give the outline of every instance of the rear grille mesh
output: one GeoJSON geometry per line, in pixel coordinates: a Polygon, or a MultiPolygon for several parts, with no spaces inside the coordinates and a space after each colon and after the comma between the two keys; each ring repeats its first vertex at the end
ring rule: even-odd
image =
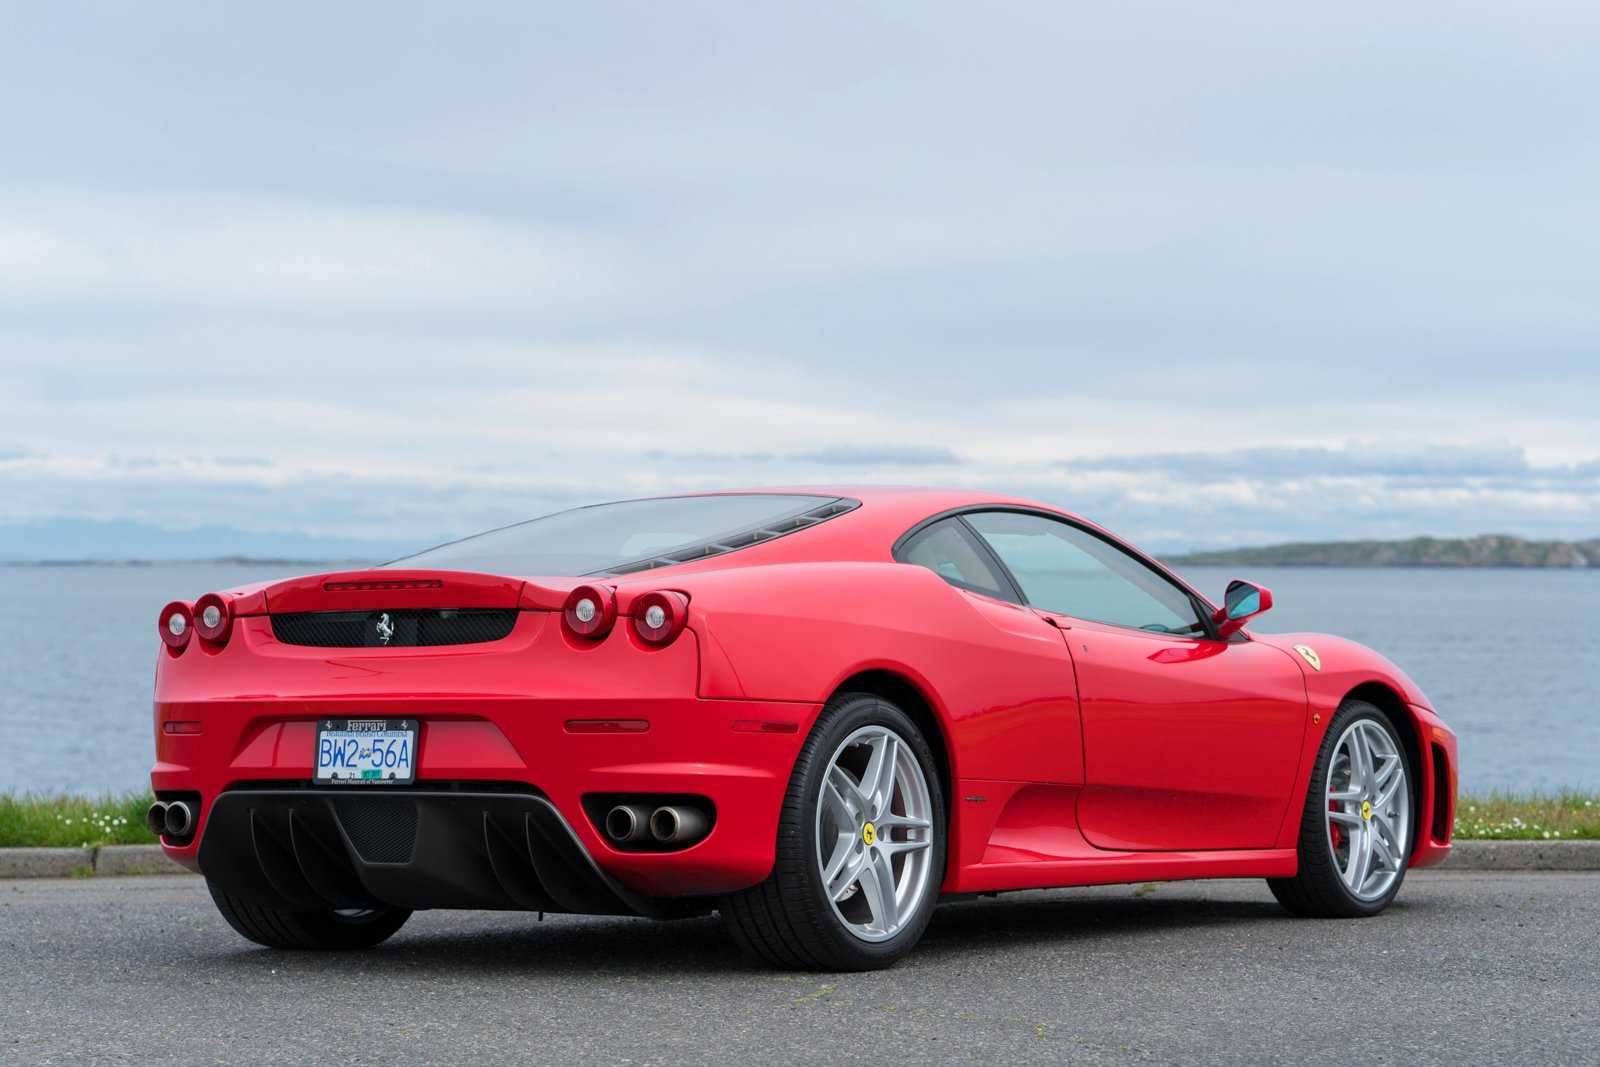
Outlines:
{"type": "Polygon", "coordinates": [[[407,647],[456,645],[492,642],[507,637],[515,626],[518,611],[511,609],[469,609],[419,610],[407,609],[393,611],[347,612],[314,612],[279,614],[270,616],[274,637],[283,644],[318,647],[407,647]]]}
{"type": "Polygon", "coordinates": [[[415,802],[407,798],[387,798],[353,797],[334,800],[339,818],[358,854],[368,863],[409,863],[414,851],[418,825],[418,814],[415,802]]]}

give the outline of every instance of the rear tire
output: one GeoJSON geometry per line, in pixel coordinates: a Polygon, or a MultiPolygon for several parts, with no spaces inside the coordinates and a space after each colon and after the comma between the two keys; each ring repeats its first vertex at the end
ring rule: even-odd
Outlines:
{"type": "Polygon", "coordinates": [[[381,908],[345,913],[332,910],[302,911],[283,910],[252,903],[224,893],[208,880],[208,888],[221,916],[241,936],[265,947],[290,950],[354,950],[370,948],[386,940],[401,928],[412,914],[405,909],[381,908]]]}
{"type": "Polygon", "coordinates": [[[1410,757],[1391,720],[1376,705],[1353,699],[1344,701],[1330,724],[1314,765],[1303,808],[1298,843],[1298,873],[1293,877],[1266,880],[1274,896],[1288,911],[1303,917],[1352,918],[1373,916],[1388,908],[1403,882],[1416,833],[1410,757]],[[1351,737],[1364,738],[1369,766],[1376,765],[1364,785],[1359,771],[1352,772],[1351,737]],[[1373,849],[1365,868],[1354,867],[1361,846],[1373,849]],[[1365,892],[1356,892],[1350,881],[1361,881],[1365,892]],[[1398,768],[1389,769],[1397,757],[1398,768]]]}
{"type": "Polygon", "coordinates": [[[876,695],[855,693],[838,695],[825,707],[797,759],[781,811],[773,872],[763,883],[723,899],[720,910],[736,941],[750,954],[771,965],[792,969],[854,971],[888,968],[911,951],[924,932],[936,904],[944,874],[946,815],[933,752],[917,727],[901,709],[876,695]],[[824,880],[828,864],[835,864],[831,885],[843,888],[843,895],[828,892],[824,880]],[[888,767],[888,779],[873,772],[888,767]],[[834,787],[825,803],[824,785],[834,787]]]}

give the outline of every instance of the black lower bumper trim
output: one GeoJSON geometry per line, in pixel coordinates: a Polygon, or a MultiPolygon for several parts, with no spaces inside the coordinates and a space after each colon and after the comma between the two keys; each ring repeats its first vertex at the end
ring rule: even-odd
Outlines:
{"type": "Polygon", "coordinates": [[[360,907],[517,909],[588,914],[659,915],[663,908],[621,886],[596,864],[563,816],[545,796],[529,793],[408,790],[382,794],[336,789],[250,789],[229,790],[217,797],[207,820],[197,861],[204,876],[231,895],[282,908],[305,910],[360,907]]]}

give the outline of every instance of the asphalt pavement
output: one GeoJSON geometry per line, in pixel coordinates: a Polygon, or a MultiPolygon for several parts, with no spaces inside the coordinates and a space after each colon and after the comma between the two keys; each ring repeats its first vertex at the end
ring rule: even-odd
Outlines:
{"type": "Polygon", "coordinates": [[[674,923],[479,912],[418,914],[388,945],[360,955],[293,954],[260,949],[239,939],[215,913],[199,878],[169,877],[0,882],[0,1061],[19,1064],[112,1062],[257,1063],[835,1064],[1050,1063],[1600,1063],[1600,873],[1446,873],[1414,873],[1387,915],[1367,921],[1296,921],[1281,911],[1260,882],[1202,882],[1022,893],[942,907],[914,956],[889,972],[845,976],[778,972],[747,962],[712,918],[674,923]]]}

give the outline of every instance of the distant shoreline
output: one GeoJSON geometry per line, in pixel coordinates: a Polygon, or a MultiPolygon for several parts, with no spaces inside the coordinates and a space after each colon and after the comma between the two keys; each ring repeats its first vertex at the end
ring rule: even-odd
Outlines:
{"type": "Polygon", "coordinates": [[[1174,566],[1299,566],[1303,567],[1468,569],[1483,568],[1518,569],[1581,569],[1600,566],[1600,538],[1583,541],[1534,541],[1507,535],[1486,535],[1467,538],[1421,537],[1397,541],[1297,543],[1197,552],[1166,558],[1174,566]]]}

